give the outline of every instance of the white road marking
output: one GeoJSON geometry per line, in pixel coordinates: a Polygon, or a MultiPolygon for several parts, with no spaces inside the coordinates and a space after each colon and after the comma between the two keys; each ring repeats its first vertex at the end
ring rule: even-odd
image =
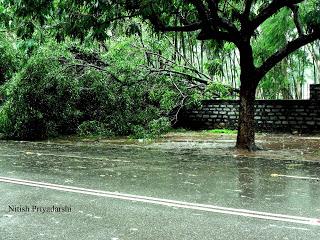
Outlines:
{"type": "Polygon", "coordinates": [[[269,226],[271,227],[280,228],[284,228],[297,230],[310,231],[310,229],[306,228],[295,227],[285,226],[280,225],[282,226],[270,224],[269,226]]]}
{"type": "Polygon", "coordinates": [[[281,177],[292,178],[296,179],[309,180],[313,180],[320,181],[320,178],[309,177],[295,176],[289,175],[275,174],[271,174],[272,177],[281,177]]]}
{"type": "Polygon", "coordinates": [[[149,197],[145,196],[136,195],[105,191],[82,188],[71,186],[62,185],[40,182],[19,179],[4,177],[0,177],[0,182],[29,186],[41,188],[51,189],[60,191],[77,193],[96,196],[139,202],[154,204],[172,207],[197,210],[203,211],[219,213],[242,216],[246,217],[257,218],[267,220],[271,220],[294,223],[309,225],[320,226],[320,219],[296,216],[255,211],[244,209],[229,208],[205,204],[201,204],[178,201],[166,199],[149,197]]]}

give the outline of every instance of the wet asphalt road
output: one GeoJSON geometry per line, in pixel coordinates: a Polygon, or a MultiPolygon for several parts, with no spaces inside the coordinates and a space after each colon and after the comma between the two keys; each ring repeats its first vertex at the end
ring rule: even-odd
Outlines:
{"type": "MultiPolygon", "coordinates": [[[[320,218],[320,162],[307,162],[283,160],[275,160],[218,154],[214,149],[206,149],[197,147],[186,149],[175,148],[165,149],[158,145],[150,147],[89,144],[58,144],[2,142],[0,148],[0,177],[7,177],[114,192],[125,193],[195,203],[207,204],[224,207],[298,216],[316,219],[320,218]]],[[[0,240],[17,239],[158,239],[311,239],[320,239],[320,226],[255,218],[244,216],[225,214],[168,206],[82,194],[2,182],[0,180],[0,240]],[[66,213],[9,212],[9,206],[70,206],[73,211],[66,213]]]]}

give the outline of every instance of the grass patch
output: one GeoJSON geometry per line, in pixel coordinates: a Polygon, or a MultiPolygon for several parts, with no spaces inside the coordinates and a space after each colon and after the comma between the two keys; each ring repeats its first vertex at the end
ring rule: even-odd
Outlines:
{"type": "Polygon", "coordinates": [[[205,132],[211,133],[215,133],[222,134],[220,133],[225,134],[237,134],[238,131],[237,130],[223,129],[214,129],[210,130],[206,130],[205,132]]]}

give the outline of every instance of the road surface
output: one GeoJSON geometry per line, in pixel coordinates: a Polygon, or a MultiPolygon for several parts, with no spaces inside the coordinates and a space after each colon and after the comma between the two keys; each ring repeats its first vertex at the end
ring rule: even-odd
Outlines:
{"type": "Polygon", "coordinates": [[[274,160],[225,154],[215,150],[197,147],[183,148],[162,148],[161,144],[150,147],[146,146],[78,143],[68,144],[54,143],[2,142],[0,146],[0,240],[23,239],[142,239],[282,239],[320,240],[320,163],[315,161],[274,160]],[[61,209],[70,209],[63,213],[61,209]]]}

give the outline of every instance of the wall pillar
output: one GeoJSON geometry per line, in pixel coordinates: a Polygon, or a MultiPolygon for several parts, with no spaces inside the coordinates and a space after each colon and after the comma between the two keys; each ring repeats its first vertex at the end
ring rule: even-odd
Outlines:
{"type": "Polygon", "coordinates": [[[310,100],[312,100],[319,101],[320,99],[320,84],[311,84],[310,87],[310,100]]]}

